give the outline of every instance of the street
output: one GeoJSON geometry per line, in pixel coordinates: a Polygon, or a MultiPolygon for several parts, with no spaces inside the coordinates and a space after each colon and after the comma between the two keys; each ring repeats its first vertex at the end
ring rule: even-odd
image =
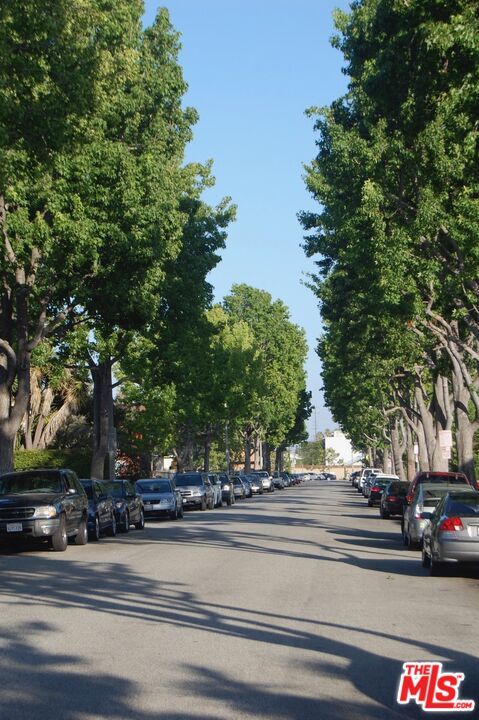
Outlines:
{"type": "Polygon", "coordinates": [[[479,681],[479,640],[478,605],[479,573],[459,572],[433,579],[421,566],[420,553],[405,549],[401,542],[398,520],[380,520],[377,508],[366,508],[364,500],[344,481],[310,483],[206,512],[186,512],[184,520],[149,522],[145,529],[58,553],[43,549],[19,552],[4,549],[0,555],[1,627],[0,720],[95,720],[101,718],[145,720],[229,720],[257,718],[284,720],[379,720],[428,716],[413,705],[398,707],[395,696],[403,661],[439,660],[466,675],[460,696],[477,700],[479,681]]]}

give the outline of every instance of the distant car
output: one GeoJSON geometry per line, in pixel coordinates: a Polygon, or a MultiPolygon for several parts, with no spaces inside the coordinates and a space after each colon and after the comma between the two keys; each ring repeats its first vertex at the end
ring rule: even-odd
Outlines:
{"type": "Polygon", "coordinates": [[[247,476],[247,477],[251,485],[252,493],[255,494],[264,494],[262,479],[258,474],[251,474],[247,476]]]}
{"type": "Polygon", "coordinates": [[[241,476],[241,480],[245,488],[247,498],[252,497],[252,491],[251,484],[249,480],[246,476],[241,476]]]}
{"type": "Polygon", "coordinates": [[[461,486],[468,485],[472,486],[472,484],[464,473],[460,472],[427,471],[422,471],[417,473],[411,482],[406,498],[408,505],[412,500],[417,486],[422,483],[433,483],[442,484],[457,485],[461,486]]]}
{"type": "Polygon", "coordinates": [[[474,563],[479,563],[479,492],[460,492],[454,490],[443,496],[432,514],[424,513],[429,522],[424,532],[422,555],[422,563],[424,567],[429,567],[431,575],[440,575],[448,565],[461,562],[474,563]]]}
{"type": "Polygon", "coordinates": [[[222,495],[222,500],[229,506],[233,505],[235,501],[233,486],[232,481],[228,474],[224,473],[220,473],[219,478],[221,483],[222,495]]]}
{"type": "Polygon", "coordinates": [[[259,471],[253,471],[250,475],[255,475],[261,479],[263,491],[270,492],[274,492],[274,486],[271,475],[267,471],[263,471],[257,470],[259,471]]]}
{"type": "Polygon", "coordinates": [[[0,478],[0,539],[16,541],[29,538],[49,541],[51,547],[56,551],[66,551],[68,544],[68,538],[72,538],[77,545],[85,545],[88,541],[88,500],[84,489],[73,471],[66,469],[34,469],[26,471],[5,473],[0,478]]]}
{"type": "Polygon", "coordinates": [[[173,520],[183,517],[183,506],[181,493],[175,486],[174,482],[167,478],[153,478],[151,479],[140,479],[135,484],[135,489],[141,496],[143,501],[145,517],[146,519],[156,517],[167,517],[173,520]]]}
{"type": "Polygon", "coordinates": [[[273,475],[273,483],[275,488],[281,490],[285,489],[286,485],[284,478],[278,473],[276,471],[273,475]]]}
{"type": "Polygon", "coordinates": [[[189,472],[185,473],[177,473],[174,478],[175,485],[180,491],[184,508],[191,507],[204,511],[208,508],[214,508],[214,492],[210,482],[206,473],[202,472],[189,472]]]}
{"type": "MultiPolygon", "coordinates": [[[[457,490],[457,485],[452,485],[441,483],[420,483],[416,488],[412,502],[405,508],[402,520],[402,530],[403,542],[411,548],[417,547],[422,544],[423,533],[425,528],[429,521],[423,513],[432,513],[435,509],[441,499],[451,491],[457,490]]],[[[474,489],[468,485],[464,485],[461,491],[475,493],[474,489]]]]}
{"type": "Polygon", "coordinates": [[[235,499],[237,498],[244,499],[246,496],[246,490],[244,485],[240,477],[234,476],[232,479],[233,484],[233,488],[235,499]]]}
{"type": "Polygon", "coordinates": [[[114,500],[118,532],[128,533],[132,524],[137,529],[143,529],[145,525],[143,501],[140,494],[136,492],[131,482],[125,479],[118,479],[106,483],[107,492],[114,500]]]}
{"type": "Polygon", "coordinates": [[[363,486],[367,479],[371,475],[377,475],[382,474],[382,470],[375,468],[365,468],[361,473],[357,480],[356,486],[359,493],[361,493],[363,486]]]}
{"type": "Polygon", "coordinates": [[[393,481],[383,490],[381,497],[380,510],[380,514],[383,519],[387,519],[392,515],[398,515],[402,517],[406,503],[406,497],[409,486],[409,482],[393,481]]]}
{"type": "Polygon", "coordinates": [[[383,491],[389,484],[390,480],[387,478],[381,479],[381,476],[376,476],[372,485],[370,489],[368,500],[368,506],[378,505],[380,504],[383,491]]]}
{"type": "Polygon", "coordinates": [[[222,490],[221,481],[218,474],[214,473],[209,473],[208,477],[211,483],[214,493],[214,507],[221,507],[222,503],[222,490]]]}
{"type": "Polygon", "coordinates": [[[114,502],[111,496],[108,495],[107,488],[102,482],[96,480],[86,479],[79,479],[86,493],[88,500],[88,535],[90,540],[94,541],[98,541],[103,532],[113,537],[117,534],[117,526],[114,502]]]}

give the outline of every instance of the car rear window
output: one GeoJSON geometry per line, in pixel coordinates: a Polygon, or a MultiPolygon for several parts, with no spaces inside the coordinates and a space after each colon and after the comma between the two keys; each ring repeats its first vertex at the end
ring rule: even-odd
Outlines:
{"type": "Polygon", "coordinates": [[[408,491],[408,487],[409,487],[407,483],[391,483],[391,484],[388,491],[390,494],[395,494],[400,496],[405,497],[408,491]]]}
{"type": "Polygon", "coordinates": [[[447,509],[447,515],[472,516],[479,515],[479,496],[470,498],[469,498],[458,501],[453,501],[449,502],[447,509]]]}
{"type": "Polygon", "coordinates": [[[444,484],[442,483],[451,484],[458,484],[463,485],[468,483],[466,479],[460,476],[455,477],[455,476],[442,475],[428,476],[421,477],[419,481],[421,483],[444,484]]]}

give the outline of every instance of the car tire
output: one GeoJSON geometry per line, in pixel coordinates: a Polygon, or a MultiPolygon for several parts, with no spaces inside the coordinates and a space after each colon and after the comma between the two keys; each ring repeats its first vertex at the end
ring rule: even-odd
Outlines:
{"type": "Polygon", "coordinates": [[[233,503],[232,504],[232,500],[231,496],[227,498],[226,502],[227,506],[231,506],[233,503]]]}
{"type": "Polygon", "coordinates": [[[85,517],[81,522],[77,533],[74,538],[74,544],[80,546],[88,544],[88,534],[87,521],[85,517]]]}
{"type": "Polygon", "coordinates": [[[170,512],[169,517],[172,520],[177,520],[179,516],[178,513],[178,509],[176,506],[174,511],[170,512]]]}
{"type": "Polygon", "coordinates": [[[91,541],[95,542],[99,541],[100,537],[100,527],[99,520],[98,516],[95,516],[95,522],[93,530],[90,532],[89,536],[91,541]]]}
{"type": "Polygon", "coordinates": [[[390,515],[390,513],[382,508],[381,509],[380,514],[382,519],[389,519],[390,515]]]}
{"type": "Polygon", "coordinates": [[[130,527],[130,519],[128,511],[126,511],[124,515],[124,517],[123,521],[121,525],[121,532],[127,534],[125,533],[129,533],[130,527]]]}
{"type": "Polygon", "coordinates": [[[138,522],[136,524],[135,522],[135,527],[137,530],[141,530],[144,529],[145,525],[145,523],[144,512],[142,508],[140,511],[140,518],[138,522]]]}
{"type": "Polygon", "coordinates": [[[115,513],[113,512],[112,514],[110,527],[108,531],[108,535],[111,537],[115,537],[117,533],[117,526],[115,513]]]}
{"type": "Polygon", "coordinates": [[[369,506],[367,507],[372,507],[373,502],[372,504],[371,500],[368,499],[367,505],[369,506]]]}
{"type": "Polygon", "coordinates": [[[208,506],[210,510],[214,509],[215,505],[214,504],[214,498],[212,498],[210,502],[209,500],[208,506]]]}
{"type": "Polygon", "coordinates": [[[179,518],[182,519],[184,518],[184,510],[182,505],[179,511],[179,518]]]}
{"type": "Polygon", "coordinates": [[[431,561],[429,555],[427,554],[423,544],[422,553],[422,567],[425,568],[429,568],[431,564],[431,561]]]}
{"type": "Polygon", "coordinates": [[[201,502],[201,506],[200,507],[201,511],[206,511],[207,509],[207,505],[206,498],[203,498],[201,502]]]}
{"type": "Polygon", "coordinates": [[[68,538],[66,530],[66,524],[64,515],[60,516],[59,526],[55,533],[51,537],[51,546],[53,550],[57,552],[62,552],[67,550],[68,544],[68,538]]]}
{"type": "Polygon", "coordinates": [[[402,533],[402,538],[404,547],[409,545],[408,535],[405,530],[404,525],[403,525],[401,529],[402,533]]]}

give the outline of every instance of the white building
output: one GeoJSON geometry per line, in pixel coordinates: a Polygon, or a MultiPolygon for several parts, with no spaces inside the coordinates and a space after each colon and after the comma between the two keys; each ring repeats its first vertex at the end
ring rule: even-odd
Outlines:
{"type": "Polygon", "coordinates": [[[350,439],[340,430],[336,429],[330,434],[328,433],[325,437],[325,453],[328,464],[338,464],[351,465],[360,460],[362,454],[354,453],[350,439]]]}

